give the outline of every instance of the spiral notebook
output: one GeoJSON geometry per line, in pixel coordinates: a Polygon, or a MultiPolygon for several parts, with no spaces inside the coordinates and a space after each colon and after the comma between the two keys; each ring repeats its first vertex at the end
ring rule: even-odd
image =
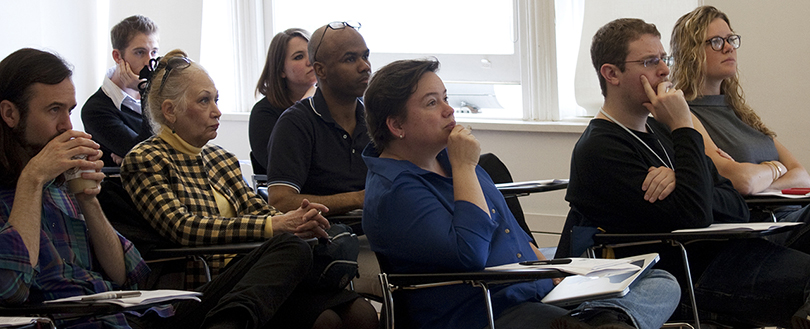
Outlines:
{"type": "Polygon", "coordinates": [[[631,284],[643,273],[644,273],[660,259],[658,253],[652,253],[624,258],[623,259],[641,268],[636,270],[604,272],[600,275],[587,276],[577,275],[567,277],[542,299],[543,303],[560,306],[566,306],[575,305],[585,301],[606,298],[622,297],[629,293],[631,284]]]}

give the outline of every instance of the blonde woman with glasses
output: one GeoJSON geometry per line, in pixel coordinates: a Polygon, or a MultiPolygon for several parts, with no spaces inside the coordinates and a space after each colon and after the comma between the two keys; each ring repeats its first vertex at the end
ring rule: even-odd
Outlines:
{"type": "Polygon", "coordinates": [[[731,180],[735,188],[743,195],[748,195],[766,190],[778,190],[796,187],[810,187],[810,175],[788,149],[776,139],[776,134],[766,126],[752,108],[746,104],[738,76],[737,54],[742,38],[731,29],[728,16],[712,6],[703,6],[681,17],[674,27],[671,40],[671,49],[675,60],[671,76],[675,88],[683,91],[693,113],[698,120],[694,120],[697,128],[703,135],[706,153],[710,156],[721,174],[731,180]]]}
{"type": "MultiPolygon", "coordinates": [[[[693,114],[694,127],[703,135],[705,152],[712,160],[721,175],[731,180],[735,189],[745,196],[767,190],[779,190],[797,187],[810,187],[810,175],[788,149],[776,139],[776,134],[766,126],[752,108],[746,104],[738,76],[737,54],[742,38],[732,30],[728,16],[712,6],[702,6],[683,16],[677,21],[672,33],[671,50],[675,61],[670,75],[675,87],[682,90],[693,114]]],[[[804,228],[791,233],[774,236],[773,241],[807,253],[810,251],[810,229],[804,228]]],[[[773,214],[778,221],[791,222],[810,222],[810,211],[808,207],[786,206],[775,210],[773,214]]],[[[770,220],[771,213],[752,212],[751,221],[770,220]]]]}

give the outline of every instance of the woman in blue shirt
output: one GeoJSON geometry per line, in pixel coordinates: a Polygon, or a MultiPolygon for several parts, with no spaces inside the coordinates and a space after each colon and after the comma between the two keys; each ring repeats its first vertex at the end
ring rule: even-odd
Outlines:
{"type": "MultiPolygon", "coordinates": [[[[391,273],[411,273],[477,271],[486,267],[544,258],[531,242],[529,235],[521,229],[489,176],[477,164],[481,147],[469,129],[455,123],[453,108],[448,105],[445,86],[436,73],[439,63],[434,60],[406,60],[390,63],[374,75],[365,94],[366,120],[372,142],[362,153],[369,169],[367,178],[363,227],[373,250],[384,258],[383,269],[391,273]]],[[[493,289],[492,300],[498,328],[588,327],[608,324],[621,327],[658,328],[672,313],[679,299],[680,289],[674,278],[666,272],[654,270],[636,282],[627,296],[582,303],[573,312],[539,302],[553,287],[552,279],[501,286],[493,289]]],[[[487,324],[484,306],[480,299],[480,290],[464,284],[409,292],[400,302],[408,314],[397,317],[398,326],[421,328],[484,328],[487,324]]]]}

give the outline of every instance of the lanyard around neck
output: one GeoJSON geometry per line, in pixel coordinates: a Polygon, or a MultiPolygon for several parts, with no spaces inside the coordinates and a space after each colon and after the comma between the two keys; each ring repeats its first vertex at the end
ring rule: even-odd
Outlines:
{"type": "MultiPolygon", "coordinates": [[[[621,127],[641,143],[663,163],[663,165],[670,169],[674,170],[674,166],[671,161],[666,150],[658,138],[656,136],[656,139],[664,152],[669,164],[662,159],[650,146],[639,137],[636,134],[632,133],[630,129],[625,126],[608,114],[602,109],[600,109],[600,113],[604,115],[614,123],[621,127]]],[[[654,132],[649,125],[645,123],[648,130],[654,135],[654,132]]]]}

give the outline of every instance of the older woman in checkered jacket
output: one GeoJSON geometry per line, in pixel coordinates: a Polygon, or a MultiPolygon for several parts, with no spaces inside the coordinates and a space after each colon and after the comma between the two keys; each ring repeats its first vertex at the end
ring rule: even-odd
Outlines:
{"type": "MultiPolygon", "coordinates": [[[[283,241],[306,245],[299,237],[325,236],[330,223],[320,214],[329,210],[325,206],[304,200],[298,209],[285,213],[278,212],[252,191],[243,179],[237,158],[219,146],[207,143],[216,137],[221,113],[217,107],[218,92],[212,80],[203,67],[189,59],[181,50],[174,50],[159,60],[145,87],[146,94],[145,107],[150,115],[156,135],[138,145],[123,159],[121,175],[123,183],[139,210],[154,228],[168,239],[181,245],[192,246],[263,240],[268,239],[267,244],[283,241]]],[[[267,252],[253,264],[236,264],[230,268],[245,268],[243,273],[234,275],[232,269],[223,273],[227,280],[252,282],[247,286],[252,292],[228,309],[228,317],[245,319],[255,327],[274,326],[305,328],[372,328],[376,326],[376,313],[368,303],[351,291],[318,291],[300,283],[303,276],[292,273],[284,266],[295,267],[302,262],[308,270],[312,256],[299,257],[265,248],[267,252]]],[[[222,256],[212,262],[212,273],[217,274],[227,261],[222,256]]],[[[200,282],[197,269],[190,267],[186,274],[193,284],[200,282]]]]}

